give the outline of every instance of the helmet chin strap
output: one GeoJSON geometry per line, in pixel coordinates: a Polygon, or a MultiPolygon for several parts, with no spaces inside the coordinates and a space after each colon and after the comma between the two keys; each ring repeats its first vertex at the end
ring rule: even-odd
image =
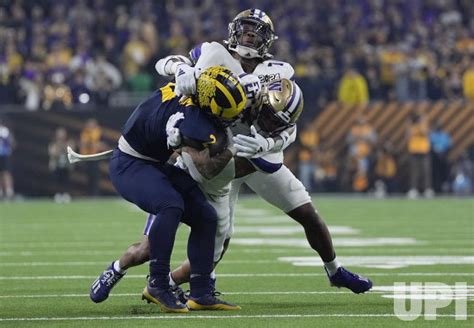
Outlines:
{"type": "Polygon", "coordinates": [[[238,53],[241,57],[246,58],[261,58],[261,57],[258,53],[258,51],[252,48],[246,46],[238,45],[234,48],[236,49],[231,49],[238,53]]]}

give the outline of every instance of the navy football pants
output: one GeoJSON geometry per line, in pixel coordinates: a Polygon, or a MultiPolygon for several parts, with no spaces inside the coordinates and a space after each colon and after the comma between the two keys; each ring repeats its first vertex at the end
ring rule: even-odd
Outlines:
{"type": "Polygon", "coordinates": [[[193,298],[210,292],[209,276],[213,265],[214,242],[217,222],[217,215],[214,209],[208,202],[195,181],[185,171],[168,164],[161,164],[139,159],[124,153],[116,149],[110,161],[110,168],[109,172],[112,183],[122,197],[138,206],[145,212],[158,215],[151,228],[149,236],[150,246],[150,279],[157,288],[168,289],[168,274],[170,270],[170,259],[179,222],[181,221],[192,227],[188,242],[188,255],[191,265],[191,291],[193,298]]]}

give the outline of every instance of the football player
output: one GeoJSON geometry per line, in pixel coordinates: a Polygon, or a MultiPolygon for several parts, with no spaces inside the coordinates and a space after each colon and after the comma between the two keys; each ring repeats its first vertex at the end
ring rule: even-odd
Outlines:
{"type": "MultiPolygon", "coordinates": [[[[320,256],[324,263],[324,267],[332,286],[346,287],[355,293],[362,293],[372,288],[372,282],[367,278],[351,273],[338,263],[328,228],[320,215],[313,205],[310,197],[303,185],[286,166],[280,164],[283,160],[283,150],[296,139],[296,123],[303,107],[294,103],[286,107],[277,103],[271,112],[268,107],[263,107],[256,117],[245,118],[233,126],[234,140],[238,156],[248,158],[256,165],[276,168],[271,174],[257,170],[253,173],[233,181],[230,195],[231,227],[228,240],[232,236],[235,205],[240,187],[244,183],[269,203],[280,209],[303,226],[309,244],[320,256]]],[[[294,71],[290,64],[272,59],[269,49],[277,38],[271,19],[260,9],[250,9],[239,13],[229,25],[229,36],[225,47],[217,42],[204,43],[190,51],[191,61],[182,56],[169,56],[157,62],[156,68],[159,74],[170,75],[175,74],[178,92],[185,94],[192,93],[195,88],[195,79],[205,67],[218,64],[229,67],[232,71],[250,73],[258,76],[262,84],[267,84],[276,79],[293,79],[294,71]],[[189,66],[190,62],[195,63],[194,67],[189,66]]],[[[171,275],[177,283],[181,283],[187,275],[175,270],[171,275]]]]}
{"type": "MultiPolygon", "coordinates": [[[[196,97],[179,98],[175,93],[173,84],[166,85],[137,107],[124,126],[122,135],[110,161],[110,175],[112,183],[121,196],[147,212],[152,213],[157,217],[149,229],[150,276],[143,293],[143,298],[160,306],[161,311],[182,313],[190,310],[235,310],[241,307],[217,299],[213,293],[210,276],[212,270],[217,219],[216,211],[208,202],[195,181],[181,169],[167,163],[174,151],[169,144],[177,141],[169,138],[173,129],[179,129],[179,136],[183,157],[188,152],[201,152],[201,175],[207,178],[213,178],[234,155],[230,149],[222,149],[219,154],[210,157],[211,145],[227,145],[227,137],[222,124],[236,118],[246,106],[247,98],[243,88],[238,79],[230,70],[220,67],[212,67],[203,72],[197,81],[196,97]],[[191,295],[186,305],[180,302],[170,288],[168,275],[170,270],[169,264],[176,231],[181,221],[192,227],[188,244],[188,257],[191,262],[191,295]]],[[[109,272],[94,282],[90,295],[93,301],[100,302],[107,284],[113,284],[118,277],[113,274],[114,269],[109,267],[109,272]]]]}

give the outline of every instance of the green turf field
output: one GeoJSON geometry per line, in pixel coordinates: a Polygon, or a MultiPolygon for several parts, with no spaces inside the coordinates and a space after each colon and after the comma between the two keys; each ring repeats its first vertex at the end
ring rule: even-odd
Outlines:
{"type": "MultiPolygon", "coordinates": [[[[223,292],[222,298],[242,306],[242,310],[235,312],[199,312],[179,315],[160,313],[157,307],[141,301],[141,291],[145,285],[146,265],[131,269],[106,302],[94,305],[88,298],[88,288],[99,273],[131,243],[140,238],[146,217],[126,202],[119,200],[97,201],[79,201],[61,205],[46,201],[15,203],[0,203],[0,326],[85,327],[291,327],[396,327],[400,326],[433,327],[474,327],[474,199],[442,199],[411,201],[400,199],[385,200],[330,198],[314,199],[332,231],[339,259],[346,267],[373,279],[374,291],[364,295],[355,295],[346,290],[331,288],[316,255],[306,244],[302,230],[286,216],[258,199],[249,198],[240,200],[237,214],[235,234],[229,251],[218,269],[218,289],[223,292]],[[443,295],[449,299],[456,282],[468,285],[459,289],[458,311],[462,307],[467,296],[467,320],[455,320],[455,302],[439,310],[436,320],[426,320],[423,316],[413,321],[403,321],[394,315],[394,282],[436,282],[446,284],[443,295]]],[[[173,266],[185,258],[187,228],[181,226],[173,255],[173,266]]]]}

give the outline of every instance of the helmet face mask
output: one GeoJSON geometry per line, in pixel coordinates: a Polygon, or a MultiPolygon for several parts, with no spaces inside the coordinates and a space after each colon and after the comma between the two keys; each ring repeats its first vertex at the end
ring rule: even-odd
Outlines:
{"type": "Polygon", "coordinates": [[[263,92],[264,96],[263,104],[257,116],[257,124],[264,133],[271,135],[275,135],[288,128],[296,123],[304,107],[304,101],[302,92],[295,82],[287,79],[281,79],[270,83],[263,92]]]}
{"type": "Polygon", "coordinates": [[[272,136],[280,133],[280,132],[293,125],[284,121],[278,116],[275,113],[273,108],[268,104],[263,104],[258,114],[257,119],[257,123],[259,127],[264,134],[268,136],[272,136]]]}
{"type": "Polygon", "coordinates": [[[274,32],[273,24],[268,16],[262,11],[258,9],[249,9],[238,14],[229,25],[229,37],[227,42],[229,50],[235,51],[241,56],[247,58],[259,58],[272,57],[268,53],[270,47],[277,38],[274,32]],[[254,36],[254,41],[246,40],[246,33],[254,36]]]}

